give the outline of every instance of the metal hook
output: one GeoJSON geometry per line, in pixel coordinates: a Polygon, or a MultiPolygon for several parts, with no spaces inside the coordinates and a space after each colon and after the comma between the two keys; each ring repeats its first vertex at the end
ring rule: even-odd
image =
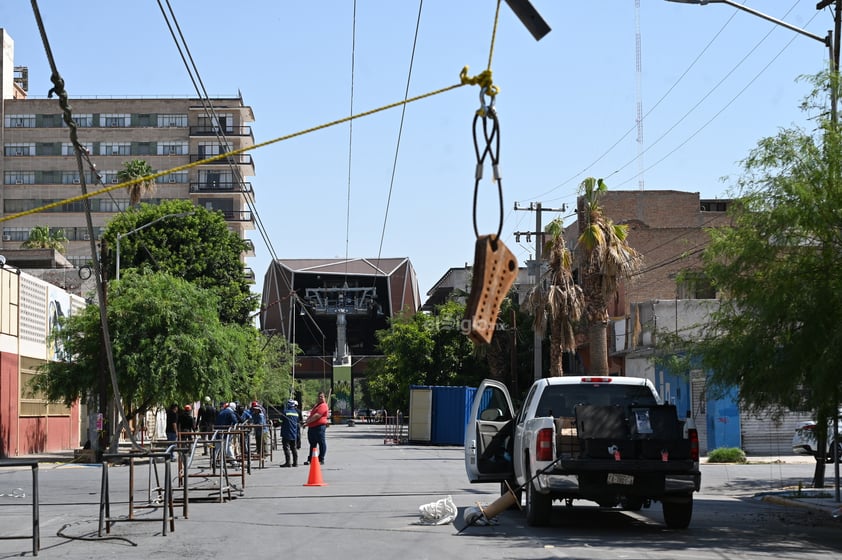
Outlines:
{"type": "Polygon", "coordinates": [[[490,103],[486,104],[485,97],[488,91],[489,87],[482,87],[479,93],[480,105],[480,109],[476,112],[481,116],[485,116],[489,113],[493,113],[496,100],[496,96],[492,95],[489,95],[490,99],[490,103]]]}

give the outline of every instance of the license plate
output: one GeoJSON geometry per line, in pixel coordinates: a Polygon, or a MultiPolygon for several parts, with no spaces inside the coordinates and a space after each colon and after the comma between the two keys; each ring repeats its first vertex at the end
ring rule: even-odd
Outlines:
{"type": "Polygon", "coordinates": [[[631,475],[612,473],[608,473],[607,478],[607,484],[628,485],[633,485],[634,481],[634,477],[631,475]]]}

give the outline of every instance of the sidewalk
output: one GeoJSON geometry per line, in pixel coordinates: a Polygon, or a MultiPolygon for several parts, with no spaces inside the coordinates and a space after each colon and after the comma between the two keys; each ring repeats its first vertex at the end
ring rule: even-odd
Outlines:
{"type": "MultiPolygon", "coordinates": [[[[765,502],[787,507],[794,507],[807,509],[823,515],[828,515],[842,520],[842,502],[836,500],[835,487],[831,484],[824,488],[817,489],[813,488],[794,488],[781,491],[760,493],[754,497],[765,502]]],[[[812,456],[793,455],[763,456],[747,456],[747,463],[754,464],[815,464],[815,460],[812,456]]],[[[831,462],[826,465],[827,474],[833,473],[834,466],[831,462]]],[[[707,464],[707,458],[703,457],[700,463],[707,464]]]]}

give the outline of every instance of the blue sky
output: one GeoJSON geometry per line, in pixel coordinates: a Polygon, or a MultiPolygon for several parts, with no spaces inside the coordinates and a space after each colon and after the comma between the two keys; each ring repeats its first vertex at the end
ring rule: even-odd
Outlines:
{"type": "MultiPolygon", "coordinates": [[[[536,42],[503,2],[492,57],[493,81],[502,90],[495,101],[500,123],[500,158],[504,203],[503,239],[522,264],[533,256],[534,242],[516,241],[512,232],[535,229],[535,214],[512,209],[535,201],[552,208],[572,207],[580,181],[588,176],[604,177],[610,190],[669,189],[700,193],[703,198],[726,197],[740,171],[739,163],[761,139],[789,126],[813,126],[798,106],[810,88],[797,77],[821,71],[828,63],[827,49],[819,42],[724,4],[697,6],[654,0],[640,0],[641,72],[636,67],[635,1],[575,2],[531,0],[553,31],[536,42]],[[643,112],[643,142],[638,142],[637,107],[643,112]]],[[[492,0],[428,0],[420,5],[409,0],[205,1],[169,0],[208,94],[241,94],[253,109],[255,142],[262,142],[401,101],[410,79],[410,98],[456,84],[465,65],[474,76],[488,65],[496,3],[492,0]]],[[[408,104],[401,129],[402,109],[396,108],[255,150],[256,176],[249,178],[255,188],[257,212],[277,258],[409,257],[417,271],[422,297],[449,268],[472,263],[475,239],[472,222],[475,159],[471,124],[480,99],[477,86],[466,86],[408,104]]],[[[156,1],[38,1],[54,57],[71,97],[197,95],[156,1]]],[[[30,96],[45,96],[51,85],[49,67],[29,0],[0,1],[0,24],[15,40],[15,64],[29,66],[30,96]]],[[[770,0],[745,4],[823,37],[832,26],[832,13],[815,9],[816,0],[770,0]]],[[[498,225],[497,193],[486,164],[477,213],[480,234],[495,233],[498,225]]],[[[248,261],[258,277],[258,288],[273,256],[257,230],[250,232],[258,255],[248,261]]],[[[544,224],[558,215],[544,213],[544,224]]]]}

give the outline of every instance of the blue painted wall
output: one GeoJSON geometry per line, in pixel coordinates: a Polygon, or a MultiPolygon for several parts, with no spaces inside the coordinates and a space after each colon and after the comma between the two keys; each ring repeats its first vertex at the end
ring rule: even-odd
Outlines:
{"type": "Polygon", "coordinates": [[[711,450],[723,447],[734,447],[741,448],[741,433],[740,410],[738,404],[736,388],[732,388],[722,399],[707,398],[707,450],[711,450]]]}

